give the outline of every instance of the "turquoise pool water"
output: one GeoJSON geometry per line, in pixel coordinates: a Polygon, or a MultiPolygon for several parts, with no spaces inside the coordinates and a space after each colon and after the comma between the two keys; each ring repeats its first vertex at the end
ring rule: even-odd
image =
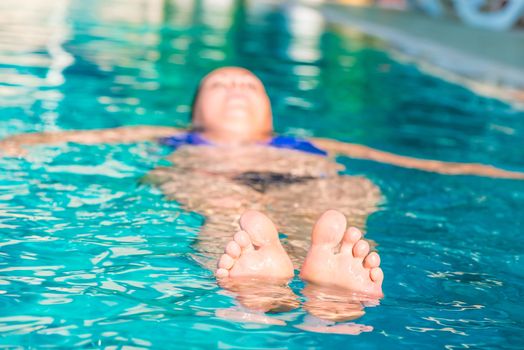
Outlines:
{"type": "MultiPolygon", "coordinates": [[[[124,348],[322,348],[395,349],[418,348],[521,348],[524,344],[524,262],[524,182],[465,176],[445,176],[341,157],[348,174],[363,174],[380,186],[386,201],[368,220],[368,235],[379,244],[385,276],[385,297],[379,307],[369,308],[357,322],[375,329],[357,336],[310,333],[296,328],[307,315],[301,308],[280,316],[288,322],[284,327],[233,322],[215,317],[215,310],[235,306],[235,300],[217,287],[211,273],[200,266],[193,245],[203,218],[197,213],[184,212],[177,203],[164,200],[158,189],[138,184],[138,179],[157,165],[167,165],[163,158],[170,150],[153,143],[125,145],[64,145],[35,147],[27,159],[0,158],[0,346],[7,348],[124,348]]],[[[349,29],[324,23],[317,12],[298,7],[245,6],[230,2],[145,1],[8,1],[0,3],[0,137],[31,131],[98,128],[140,124],[187,126],[190,98],[199,78],[214,67],[233,64],[252,68],[264,81],[271,96],[278,132],[303,136],[314,135],[356,142],[410,156],[454,161],[479,162],[524,171],[524,112],[498,100],[476,95],[467,89],[421,73],[416,67],[395,62],[388,54],[384,43],[349,29]]],[[[303,284],[296,278],[291,285],[298,294],[303,284]]]]}

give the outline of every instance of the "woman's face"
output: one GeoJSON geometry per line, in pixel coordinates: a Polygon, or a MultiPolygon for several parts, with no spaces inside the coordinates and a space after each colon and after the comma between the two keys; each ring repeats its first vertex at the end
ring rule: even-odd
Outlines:
{"type": "Polygon", "coordinates": [[[272,119],[270,103],[269,99],[262,83],[254,74],[245,69],[233,67],[216,69],[205,77],[200,86],[193,113],[193,126],[209,136],[224,141],[256,141],[262,138],[266,138],[272,133],[272,119]]]}

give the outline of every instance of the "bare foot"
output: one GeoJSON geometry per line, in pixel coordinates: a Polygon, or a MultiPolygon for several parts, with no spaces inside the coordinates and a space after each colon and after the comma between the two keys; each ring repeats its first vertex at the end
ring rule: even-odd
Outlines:
{"type": "Polygon", "coordinates": [[[383,279],[383,273],[380,267],[380,256],[375,252],[369,253],[369,244],[363,239],[360,231],[353,227],[346,230],[347,223],[343,214],[334,210],[329,210],[322,215],[313,228],[311,246],[301,271],[300,275],[303,280],[319,285],[340,288],[375,298],[379,298],[383,296],[381,287],[383,279]]]}
{"type": "Polygon", "coordinates": [[[225,252],[219,260],[217,269],[215,274],[222,287],[236,294],[238,302],[251,310],[266,312],[279,312],[288,311],[299,306],[297,297],[286,284],[293,277],[294,273],[292,262],[279,241],[277,229],[268,217],[259,212],[250,210],[244,213],[240,220],[241,231],[237,232],[232,240],[226,245],[225,252]]]}
{"type": "Polygon", "coordinates": [[[217,269],[215,275],[220,280],[229,278],[233,279],[244,278],[251,278],[280,281],[287,281],[292,278],[294,274],[292,262],[281,244],[279,240],[277,229],[271,220],[263,214],[257,211],[250,210],[244,213],[240,220],[241,231],[237,232],[234,236],[233,240],[226,245],[225,252],[219,260],[217,269]]]}

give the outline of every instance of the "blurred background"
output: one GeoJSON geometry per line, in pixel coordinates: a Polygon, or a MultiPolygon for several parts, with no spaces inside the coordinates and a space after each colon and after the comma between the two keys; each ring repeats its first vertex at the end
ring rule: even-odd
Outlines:
{"type": "Polygon", "coordinates": [[[489,28],[495,30],[509,30],[513,28],[522,28],[523,23],[523,2],[519,0],[474,0],[470,1],[450,0],[341,0],[337,3],[355,6],[374,6],[386,9],[392,9],[402,11],[414,11],[419,12],[434,18],[440,18],[453,19],[475,27],[489,28]]]}
{"type": "Polygon", "coordinates": [[[494,84],[514,86],[517,99],[522,99],[522,92],[524,84],[524,0],[474,0],[470,1],[450,0],[411,0],[355,1],[348,0],[335,2],[349,6],[332,6],[328,12],[332,17],[346,21],[368,33],[385,38],[391,43],[399,47],[405,52],[414,55],[448,70],[458,72],[464,76],[494,84]]]}

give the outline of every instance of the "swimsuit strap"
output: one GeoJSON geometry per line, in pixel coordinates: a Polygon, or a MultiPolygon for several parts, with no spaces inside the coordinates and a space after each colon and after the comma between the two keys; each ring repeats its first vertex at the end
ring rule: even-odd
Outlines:
{"type": "Polygon", "coordinates": [[[267,145],[278,148],[282,148],[295,150],[325,156],[329,153],[317,147],[309,141],[307,140],[291,136],[284,136],[280,135],[274,137],[267,145]]]}

